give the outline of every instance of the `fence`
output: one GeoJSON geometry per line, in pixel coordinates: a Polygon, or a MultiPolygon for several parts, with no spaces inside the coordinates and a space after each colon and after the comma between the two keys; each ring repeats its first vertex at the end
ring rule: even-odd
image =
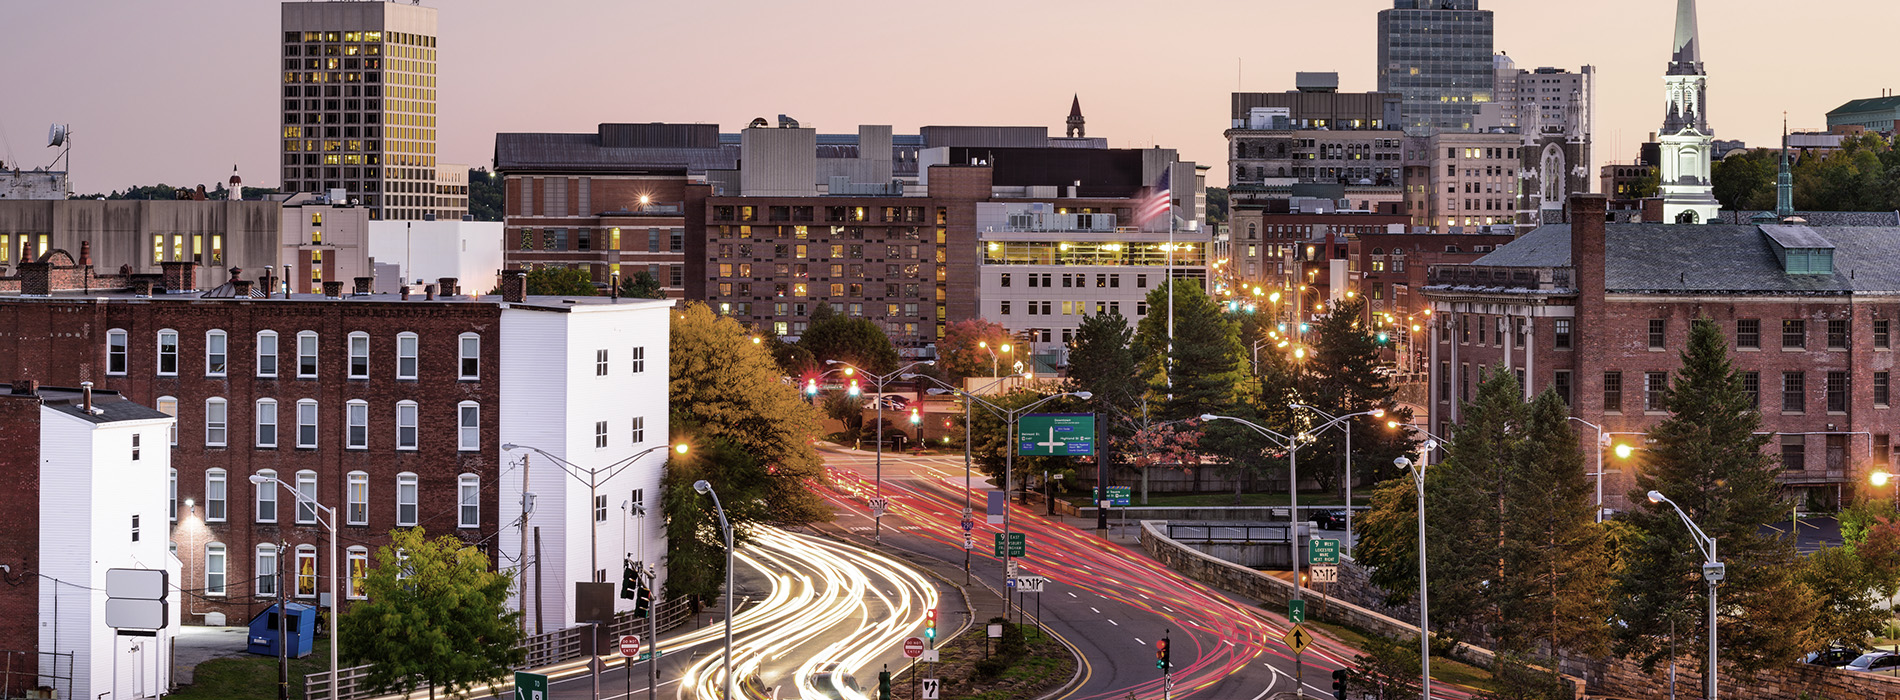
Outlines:
{"type": "Polygon", "coordinates": [[[71,697],[74,672],[74,658],[72,653],[0,650],[0,656],[4,656],[4,662],[0,664],[0,698],[22,698],[55,697],[41,695],[37,688],[49,687],[60,697],[71,697]],[[44,686],[39,683],[42,678],[51,682],[44,686]]]}

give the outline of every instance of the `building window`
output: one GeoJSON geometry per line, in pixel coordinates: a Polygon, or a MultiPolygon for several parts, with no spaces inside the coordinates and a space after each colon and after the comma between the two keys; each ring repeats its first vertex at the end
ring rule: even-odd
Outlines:
{"type": "Polygon", "coordinates": [[[296,473],[296,491],[298,495],[295,514],[297,524],[317,524],[317,475],[315,471],[309,470],[302,470],[296,473]]]}
{"type": "Polygon", "coordinates": [[[113,375],[123,375],[127,373],[128,363],[127,345],[128,339],[126,331],[116,329],[108,331],[108,362],[107,373],[113,375]]]}
{"type": "Polygon", "coordinates": [[[458,405],[458,451],[480,451],[480,433],[479,404],[472,402],[463,402],[458,405]]]}
{"type": "Polygon", "coordinates": [[[644,346],[632,348],[631,352],[632,360],[631,366],[632,372],[636,374],[643,373],[645,369],[645,350],[644,346]]]}
{"type": "Polygon", "coordinates": [[[227,518],[228,511],[227,474],[223,468],[211,468],[206,471],[205,480],[206,522],[224,522],[227,518]]]}
{"type": "Polygon", "coordinates": [[[301,598],[314,598],[317,594],[317,555],[315,547],[311,545],[299,545],[295,551],[296,570],[294,579],[295,583],[294,596],[301,598]]]}
{"type": "Polygon", "coordinates": [[[1748,397],[1750,406],[1759,410],[1761,403],[1760,373],[1755,371],[1742,372],[1742,377],[1744,392],[1748,397]]]}
{"type": "Polygon", "coordinates": [[[1781,444],[1782,464],[1785,471],[1800,471],[1805,469],[1805,435],[1781,435],[1781,444]]]}
{"type": "Polygon", "coordinates": [[[1612,412],[1621,413],[1623,399],[1622,390],[1622,373],[1618,371],[1608,371],[1603,374],[1603,396],[1604,412],[1608,413],[1612,412]]]}
{"type": "Polygon", "coordinates": [[[261,377],[277,377],[277,333],[270,331],[262,331],[257,334],[256,355],[256,376],[261,377]]]}
{"type": "Polygon", "coordinates": [[[278,595],[276,583],[278,576],[278,550],[276,545],[264,544],[257,546],[254,560],[255,592],[258,597],[273,597],[278,595]]]}
{"type": "Polygon", "coordinates": [[[1830,319],[1827,323],[1827,347],[1831,350],[1847,350],[1850,341],[1849,321],[1845,319],[1830,319]]]}
{"type": "Polygon", "coordinates": [[[177,332],[172,330],[163,330],[158,333],[157,340],[157,374],[161,376],[175,376],[178,371],[179,337],[177,332]]]}
{"type": "Polygon", "coordinates": [[[318,333],[308,331],[298,333],[298,378],[305,378],[317,377],[318,372],[318,333]]]}
{"type": "Polygon", "coordinates": [[[367,379],[369,375],[369,359],[370,347],[369,336],[365,333],[358,332],[350,334],[348,338],[349,350],[349,379],[367,379]]]}
{"type": "Polygon", "coordinates": [[[1875,319],[1873,322],[1873,344],[1876,349],[1891,349],[1890,338],[1890,321],[1887,319],[1875,319]]]}
{"type": "MultiPolygon", "coordinates": [[[[275,523],[277,519],[278,490],[280,485],[274,481],[267,481],[254,485],[254,518],[257,523],[275,523]]],[[[273,470],[265,469],[257,472],[257,476],[274,480],[277,473],[273,470]]]]}
{"type": "Polygon", "coordinates": [[[1890,396],[1890,372],[1883,371],[1874,373],[1873,378],[1873,403],[1878,407],[1888,407],[1890,396]]]}
{"type": "Polygon", "coordinates": [[[1560,398],[1568,405],[1572,403],[1572,373],[1568,370],[1558,370],[1554,373],[1553,382],[1553,388],[1560,398]]]}
{"type": "Polygon", "coordinates": [[[1645,411],[1659,412],[1665,410],[1664,400],[1667,384],[1667,372],[1646,372],[1645,377],[1645,411]]]}
{"type": "Polygon", "coordinates": [[[254,412],[254,446],[258,448],[275,448],[277,444],[277,401],[270,399],[261,399],[256,402],[254,412]]]}
{"type": "Polygon", "coordinates": [[[418,404],[412,401],[399,401],[396,406],[396,416],[397,450],[418,450],[418,404]]]}
{"type": "Polygon", "coordinates": [[[1804,320],[1784,320],[1782,332],[1782,348],[1787,349],[1802,349],[1806,348],[1805,325],[1804,320]]]}
{"type": "Polygon", "coordinates": [[[458,353],[459,379],[468,380],[479,380],[480,362],[480,336],[472,333],[463,333],[458,338],[458,353]]]}
{"type": "Polygon", "coordinates": [[[607,440],[608,424],[606,421],[596,421],[594,428],[594,444],[597,449],[602,449],[607,447],[608,439],[607,440]]]}
{"type": "Polygon", "coordinates": [[[396,488],[397,526],[416,526],[418,516],[418,478],[416,474],[404,472],[398,475],[396,488]]]}
{"type": "Polygon", "coordinates": [[[367,449],[368,403],[362,400],[351,400],[346,407],[346,449],[367,449]]]}
{"type": "Polygon", "coordinates": [[[169,518],[172,522],[177,522],[178,504],[178,473],[174,467],[169,470],[169,502],[168,506],[169,518]]]}
{"type": "Polygon", "coordinates": [[[594,518],[595,522],[605,522],[607,515],[607,495],[596,495],[594,501],[594,518]]]}
{"type": "Polygon", "coordinates": [[[418,372],[418,336],[413,333],[400,333],[397,338],[397,378],[403,380],[413,380],[417,378],[418,372]]]}
{"type": "Polygon", "coordinates": [[[637,416],[632,418],[631,445],[637,447],[644,442],[644,416],[637,416]]]}
{"type": "Polygon", "coordinates": [[[480,499],[479,476],[474,474],[464,474],[459,477],[458,484],[458,528],[477,528],[480,524],[480,499]]]}
{"type": "Polygon", "coordinates": [[[1744,349],[1760,349],[1760,319],[1738,319],[1736,329],[1737,347],[1744,349]]]}
{"type": "Polygon", "coordinates": [[[1889,466],[1890,460],[1890,437],[1886,434],[1874,434],[1872,438],[1872,453],[1871,457],[1873,464],[1883,468],[1889,466]]]}
{"type": "Polygon", "coordinates": [[[1805,412],[1805,385],[1803,372],[1783,372],[1783,400],[1782,412],[1805,412]]]}
{"type": "Polygon", "coordinates": [[[1441,361],[1438,366],[1438,400],[1442,402],[1450,402],[1452,389],[1451,387],[1452,377],[1449,361],[1441,361]]]}
{"type": "Polygon", "coordinates": [[[1849,399],[1849,384],[1848,373],[1844,371],[1829,371],[1826,376],[1827,410],[1831,412],[1847,412],[1849,399]]]}
{"type": "Polygon", "coordinates": [[[296,447],[301,448],[317,448],[317,414],[318,406],[315,400],[304,399],[297,402],[297,440],[296,447]]]}
{"type": "Polygon", "coordinates": [[[1662,319],[1652,319],[1648,321],[1648,348],[1652,350],[1661,350],[1665,348],[1666,324],[1666,320],[1662,319]]]}
{"type": "Polygon", "coordinates": [[[204,566],[205,570],[204,593],[208,596],[227,596],[227,562],[226,547],[223,543],[211,542],[206,545],[204,566]]]}
{"type": "MultiPolygon", "coordinates": [[[[176,417],[178,413],[178,399],[170,396],[162,396],[155,400],[155,409],[168,416],[176,417]]],[[[178,427],[175,419],[169,428],[168,444],[175,447],[178,443],[178,427]]]]}
{"type": "Polygon", "coordinates": [[[227,336],[225,332],[220,330],[207,331],[206,338],[206,376],[221,377],[226,375],[227,369],[227,336]]]}
{"type": "Polygon", "coordinates": [[[350,599],[366,599],[365,584],[367,577],[367,566],[369,554],[366,548],[359,546],[352,546],[347,551],[347,577],[346,596],[350,599]]]}
{"type": "Polygon", "coordinates": [[[609,351],[606,349],[598,349],[596,352],[595,365],[596,363],[596,376],[607,376],[609,372],[609,351]]]}
{"type": "Polygon", "coordinates": [[[347,475],[346,501],[347,505],[346,512],[347,523],[351,525],[367,525],[368,491],[368,474],[362,471],[351,471],[347,475]]]}
{"type": "Polygon", "coordinates": [[[227,443],[227,404],[225,399],[219,398],[207,399],[205,406],[205,446],[210,447],[224,447],[227,443]]]}

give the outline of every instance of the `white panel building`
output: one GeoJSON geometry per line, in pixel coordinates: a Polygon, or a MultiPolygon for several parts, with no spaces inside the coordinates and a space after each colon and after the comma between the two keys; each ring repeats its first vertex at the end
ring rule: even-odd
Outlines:
{"type": "MultiPolygon", "coordinates": [[[[508,303],[501,312],[501,442],[516,449],[504,449],[499,513],[504,526],[499,540],[501,567],[518,566],[522,559],[521,492],[534,493],[534,506],[525,525],[531,563],[538,530],[540,583],[533,585],[534,569],[530,567],[528,614],[531,631],[560,629],[574,624],[574,582],[619,581],[623,559],[660,563],[665,553],[665,525],[660,513],[659,486],[668,454],[670,300],[528,297],[524,303],[508,303]]],[[[632,610],[632,601],[616,598],[617,611],[632,610]]]]}
{"type": "Polygon", "coordinates": [[[438,221],[373,221],[369,223],[368,256],[380,271],[393,264],[391,274],[376,276],[376,293],[397,293],[403,281],[423,280],[425,285],[446,277],[456,278],[462,288],[473,294],[487,294],[497,286],[497,273],[504,267],[503,222],[438,221]]]}

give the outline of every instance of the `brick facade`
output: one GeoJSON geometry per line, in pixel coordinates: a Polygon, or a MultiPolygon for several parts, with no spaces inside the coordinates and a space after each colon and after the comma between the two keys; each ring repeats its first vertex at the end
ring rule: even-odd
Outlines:
{"type": "Polygon", "coordinates": [[[585,270],[596,284],[607,285],[617,273],[624,280],[641,271],[651,271],[672,298],[684,297],[705,278],[688,274],[689,243],[696,229],[703,229],[705,186],[689,184],[684,170],[657,169],[649,171],[618,173],[511,172],[506,174],[504,248],[507,263],[525,268],[562,267],[585,270]]]}
{"type": "Polygon", "coordinates": [[[0,695],[21,696],[35,685],[33,672],[38,663],[39,625],[40,577],[31,573],[39,570],[40,514],[40,403],[32,388],[15,381],[22,394],[0,393],[0,454],[9,455],[5,464],[35,467],[9,470],[0,476],[0,497],[6,504],[6,518],[0,518],[0,563],[12,569],[2,574],[8,594],[0,596],[0,658],[11,675],[0,677],[0,695]]]}

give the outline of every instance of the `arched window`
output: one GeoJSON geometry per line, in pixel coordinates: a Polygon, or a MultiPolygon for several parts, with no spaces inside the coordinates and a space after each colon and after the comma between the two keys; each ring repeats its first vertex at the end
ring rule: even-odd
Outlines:
{"type": "Polygon", "coordinates": [[[261,331],[257,334],[256,343],[256,376],[269,378],[277,376],[278,346],[278,335],[273,331],[261,331]]]}
{"type": "Polygon", "coordinates": [[[206,332],[205,359],[205,372],[207,377],[222,377],[226,375],[228,362],[227,343],[227,334],[221,330],[211,330],[206,332]]]}
{"type": "Polygon", "coordinates": [[[208,596],[227,596],[227,560],[226,547],[223,543],[211,542],[206,544],[204,566],[204,594],[208,596]]]}
{"type": "Polygon", "coordinates": [[[313,378],[318,376],[319,342],[319,335],[313,331],[301,331],[297,337],[297,377],[302,378],[313,378]]]}
{"type": "Polygon", "coordinates": [[[458,451],[480,451],[480,411],[478,403],[470,401],[460,402],[457,407],[458,421],[458,451]]]}
{"type": "MultiPolygon", "coordinates": [[[[278,492],[281,487],[274,481],[255,484],[255,497],[254,501],[255,521],[261,523],[275,523],[277,519],[278,492]]],[[[257,472],[257,476],[275,479],[278,474],[273,470],[266,469],[257,472]]]]}
{"type": "Polygon", "coordinates": [[[346,493],[347,505],[347,522],[351,525],[368,525],[368,492],[369,486],[367,473],[362,471],[352,471],[347,474],[347,489],[346,493]]]}
{"type": "Polygon", "coordinates": [[[205,401],[205,443],[207,447],[224,447],[227,443],[227,401],[222,398],[212,398],[205,401]]]}
{"type": "Polygon", "coordinates": [[[313,399],[304,399],[298,401],[296,408],[297,412],[297,424],[296,447],[301,448],[312,449],[317,447],[318,441],[318,403],[313,399]]]}
{"type": "Polygon", "coordinates": [[[458,338],[458,378],[464,380],[478,380],[480,376],[480,335],[473,333],[463,333],[458,338]]]}
{"type": "MultiPolygon", "coordinates": [[[[155,408],[160,412],[175,418],[178,414],[178,398],[169,396],[160,396],[155,401],[155,408]]],[[[176,419],[169,428],[169,443],[172,447],[177,445],[178,430],[176,419]]]]}
{"type": "Polygon", "coordinates": [[[296,490],[298,494],[296,509],[296,523],[301,524],[317,524],[317,510],[315,506],[317,499],[317,473],[312,470],[302,470],[296,473],[296,490]]]}
{"type": "Polygon", "coordinates": [[[396,375],[398,379],[409,380],[416,379],[418,374],[418,352],[419,340],[417,334],[405,332],[398,334],[397,339],[396,375]]]}
{"type": "MultiPolygon", "coordinates": [[[[255,550],[253,575],[255,580],[254,589],[256,595],[260,597],[273,597],[277,595],[278,563],[279,550],[276,544],[259,544],[255,550]]],[[[270,487],[275,488],[274,484],[270,487]]]]}
{"type": "Polygon", "coordinates": [[[278,417],[277,413],[278,405],[274,399],[261,399],[256,402],[255,413],[255,446],[259,448],[276,448],[278,440],[278,417]]]}
{"type": "Polygon", "coordinates": [[[418,404],[413,401],[404,400],[397,403],[396,410],[396,425],[397,441],[396,446],[398,450],[411,451],[418,449],[418,404]]]}
{"type": "Polygon", "coordinates": [[[112,329],[107,332],[108,342],[108,356],[107,375],[123,375],[127,373],[128,365],[128,339],[127,332],[122,329],[112,329]]]}
{"type": "Polygon", "coordinates": [[[367,576],[368,550],[362,546],[350,546],[347,551],[347,584],[346,597],[350,599],[366,599],[365,584],[367,576]]]}
{"type": "Polygon", "coordinates": [[[461,474],[458,480],[458,528],[477,528],[480,524],[480,476],[473,474],[461,474]]]}
{"type": "Polygon", "coordinates": [[[369,363],[370,341],[369,334],[362,332],[353,332],[348,335],[349,363],[348,378],[353,379],[367,379],[369,375],[369,363]]]}
{"type": "Polygon", "coordinates": [[[314,598],[317,594],[317,555],[316,548],[312,545],[300,545],[295,549],[294,593],[297,598],[314,598]]]}
{"type": "Polygon", "coordinates": [[[368,405],[365,400],[350,400],[346,405],[346,449],[367,449],[367,441],[368,405]]]}
{"type": "Polygon", "coordinates": [[[396,525],[406,527],[416,525],[418,516],[418,476],[413,473],[405,472],[397,475],[396,495],[397,499],[397,510],[396,525]]]}
{"type": "Polygon", "coordinates": [[[177,376],[179,364],[179,335],[176,330],[164,329],[157,333],[157,374],[161,376],[177,376]]]}

